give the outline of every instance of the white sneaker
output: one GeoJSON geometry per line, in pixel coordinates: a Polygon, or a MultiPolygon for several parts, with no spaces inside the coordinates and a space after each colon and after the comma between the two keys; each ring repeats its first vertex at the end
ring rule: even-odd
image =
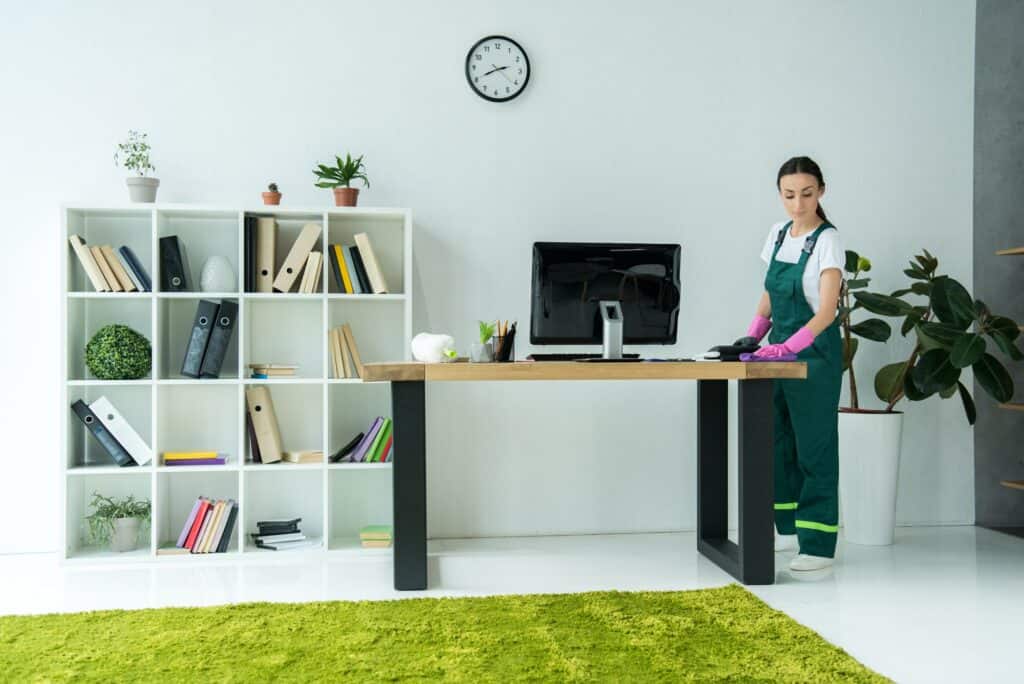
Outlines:
{"type": "Polygon", "coordinates": [[[797,550],[798,546],[797,534],[780,534],[776,532],[774,540],[774,548],[775,552],[793,551],[797,550]]]}
{"type": "Polygon", "coordinates": [[[800,553],[790,561],[789,567],[791,571],[800,572],[811,572],[824,570],[832,567],[834,560],[835,559],[800,553]]]}

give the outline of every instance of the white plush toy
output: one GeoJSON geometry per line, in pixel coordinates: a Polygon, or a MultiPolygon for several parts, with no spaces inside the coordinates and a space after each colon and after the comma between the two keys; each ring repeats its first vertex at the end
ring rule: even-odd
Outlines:
{"type": "Polygon", "coordinates": [[[411,343],[411,350],[414,359],[421,362],[430,363],[438,363],[451,360],[455,355],[455,342],[452,336],[445,334],[421,333],[415,336],[411,343]]]}

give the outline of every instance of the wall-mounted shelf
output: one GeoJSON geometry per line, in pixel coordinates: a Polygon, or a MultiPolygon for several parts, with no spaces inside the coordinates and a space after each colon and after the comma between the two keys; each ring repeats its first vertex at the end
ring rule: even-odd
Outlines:
{"type": "Polygon", "coordinates": [[[157,553],[174,543],[198,495],[239,501],[239,518],[226,554],[209,554],[210,558],[276,557],[246,541],[260,519],[301,517],[305,535],[323,540],[322,548],[311,552],[378,556],[382,549],[361,549],[358,532],[363,525],[392,523],[392,464],[252,464],[245,423],[245,389],[254,384],[270,386],[285,450],[320,449],[328,457],[378,416],[391,416],[388,384],[332,378],[327,330],[344,322],[351,325],[364,363],[409,357],[412,320],[412,218],[408,209],[349,208],[207,207],[180,205],[131,205],[119,207],[65,207],[61,237],[61,357],[62,379],[60,473],[63,558],[69,561],[157,561],[164,563],[199,562],[208,555],[175,556],[157,553]],[[384,295],[339,294],[325,259],[317,294],[244,292],[244,215],[275,215],[279,223],[278,262],[304,222],[319,222],[323,228],[318,250],[329,244],[352,244],[354,233],[367,232],[393,294],[384,295]],[[67,241],[74,233],[91,245],[130,246],[159,291],[159,237],[177,234],[188,255],[191,281],[197,282],[206,257],[224,255],[237,273],[235,292],[96,293],[67,241]],[[233,299],[239,303],[238,319],[219,379],[180,377],[182,357],[198,299],[233,299]],[[132,495],[152,501],[152,522],[137,551],[122,555],[88,546],[83,523],[93,491],[112,496],[132,495]],[[146,379],[108,382],[93,378],[84,360],[84,346],[97,329],[109,323],[127,323],[151,341],[153,369],[146,379]],[[146,466],[118,468],[68,408],[76,400],[92,401],[105,395],[152,448],[156,461],[146,466]],[[215,450],[228,456],[224,466],[163,466],[158,458],[164,451],[215,450]],[[298,378],[248,379],[249,362],[299,363],[298,378]]]}
{"type": "Polygon", "coordinates": [[[1024,480],[1004,480],[1000,482],[1003,486],[1014,489],[1024,490],[1024,480]]]}

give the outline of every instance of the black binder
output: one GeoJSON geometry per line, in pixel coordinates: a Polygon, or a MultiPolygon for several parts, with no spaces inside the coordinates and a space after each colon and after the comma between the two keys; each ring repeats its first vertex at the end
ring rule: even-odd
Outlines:
{"type": "Polygon", "coordinates": [[[163,291],[189,291],[187,258],[185,254],[184,247],[179,241],[177,236],[166,236],[159,239],[161,265],[161,287],[163,291]]]}
{"type": "Polygon", "coordinates": [[[135,465],[135,462],[127,451],[106,428],[83,400],[79,399],[72,404],[71,408],[95,438],[112,458],[116,464],[123,467],[135,465]]]}
{"type": "Polygon", "coordinates": [[[256,217],[245,215],[244,220],[245,280],[245,292],[256,292],[256,217]]]}
{"type": "Polygon", "coordinates": [[[206,300],[199,300],[196,312],[181,368],[181,374],[188,377],[199,378],[202,368],[204,357],[217,314],[218,306],[217,302],[206,300]]]}
{"type": "Polygon", "coordinates": [[[148,274],[135,254],[129,246],[120,246],[119,251],[125,262],[132,271],[142,287],[142,291],[147,292],[152,292],[152,283],[148,274]]]}
{"type": "Polygon", "coordinates": [[[358,247],[353,245],[349,248],[357,277],[364,293],[372,294],[373,290],[366,272],[358,247]]]}
{"type": "Polygon", "coordinates": [[[260,463],[262,462],[254,427],[248,410],[246,410],[246,426],[251,457],[251,461],[254,463],[260,463]]]}
{"type": "Polygon", "coordinates": [[[221,367],[229,345],[237,317],[238,307],[237,303],[231,300],[222,300],[217,310],[213,326],[202,362],[200,377],[205,378],[219,378],[221,367]]]}
{"type": "Polygon", "coordinates": [[[347,293],[341,276],[340,267],[334,247],[334,245],[327,245],[327,251],[329,256],[331,267],[331,272],[337,288],[337,292],[342,293],[347,293]]]}

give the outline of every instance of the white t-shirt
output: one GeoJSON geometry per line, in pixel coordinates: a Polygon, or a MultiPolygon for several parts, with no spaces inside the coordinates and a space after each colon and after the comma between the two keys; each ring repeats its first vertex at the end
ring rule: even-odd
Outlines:
{"type": "MultiPolygon", "coordinates": [[[[834,228],[828,228],[819,235],[815,248],[808,259],[802,280],[803,290],[808,303],[814,313],[818,313],[820,306],[820,273],[829,268],[838,268],[842,276],[845,263],[845,252],[840,239],[839,231],[834,228]]],[[[785,238],[776,257],[779,261],[791,263],[798,262],[806,240],[810,233],[794,238],[787,229],[785,238]]],[[[789,223],[788,219],[772,226],[761,253],[762,260],[770,266],[772,256],[779,231],[789,223]]]]}

